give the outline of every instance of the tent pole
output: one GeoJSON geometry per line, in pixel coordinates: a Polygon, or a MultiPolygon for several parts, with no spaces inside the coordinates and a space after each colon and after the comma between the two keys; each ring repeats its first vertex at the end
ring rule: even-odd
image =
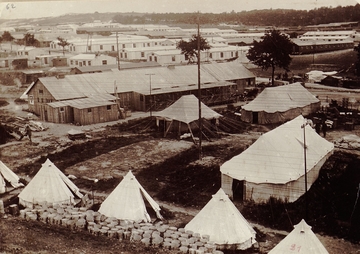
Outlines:
{"type": "Polygon", "coordinates": [[[191,134],[192,139],[195,145],[196,145],[196,142],[192,132],[191,128],[189,124],[187,124],[188,126],[188,128],[191,134]]]}
{"type": "Polygon", "coordinates": [[[168,128],[167,127],[165,134],[164,132],[164,136],[165,138],[167,134],[170,129],[171,126],[173,122],[173,120],[172,120],[169,125],[168,128]]]}
{"type": "MultiPolygon", "coordinates": [[[[201,130],[202,135],[204,135],[205,139],[206,137],[207,141],[211,141],[207,136],[206,134],[205,136],[205,133],[201,130]]],[[[193,123],[198,127],[199,127],[200,130],[200,128],[196,123],[196,122],[193,123]]]]}
{"type": "MultiPolygon", "coordinates": [[[[201,161],[202,157],[202,126],[201,107],[201,87],[200,82],[201,84],[200,75],[200,23],[199,17],[198,15],[197,30],[197,56],[198,74],[198,102],[199,120],[199,158],[201,161]]],[[[200,13],[197,14],[200,15],[200,13]]]]}
{"type": "Polygon", "coordinates": [[[308,206],[307,183],[307,166],[306,149],[306,138],[305,131],[307,123],[307,122],[300,127],[303,128],[303,132],[304,146],[304,171],[305,183],[305,220],[308,221],[308,206]]]}

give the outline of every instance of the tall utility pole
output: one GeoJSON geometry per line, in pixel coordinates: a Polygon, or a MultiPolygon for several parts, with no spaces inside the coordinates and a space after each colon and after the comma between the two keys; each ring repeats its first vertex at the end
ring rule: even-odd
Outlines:
{"type": "Polygon", "coordinates": [[[307,222],[308,218],[308,205],[307,188],[307,166],[306,149],[307,149],[306,144],[306,133],[305,129],[306,129],[307,122],[300,127],[303,128],[303,132],[304,150],[304,165],[305,175],[304,173],[305,181],[305,215],[305,219],[307,222]]]}
{"type": "Polygon", "coordinates": [[[150,117],[152,117],[152,93],[151,95],[152,87],[152,81],[151,83],[152,79],[152,75],[156,75],[152,73],[149,74],[145,74],[145,75],[149,75],[150,89],[149,99],[150,105],[149,109],[150,113],[150,117]]]}
{"type": "Polygon", "coordinates": [[[312,63],[314,69],[315,57],[316,43],[316,41],[314,41],[313,48],[313,60],[312,58],[313,62],[312,63]]]}
{"type": "Polygon", "coordinates": [[[199,160],[203,159],[202,158],[202,125],[201,106],[201,89],[200,70],[200,23],[199,17],[198,15],[197,34],[197,52],[198,74],[198,101],[199,119],[199,160]]]}
{"type": "Polygon", "coordinates": [[[117,67],[119,71],[120,69],[120,63],[119,50],[118,37],[118,33],[116,30],[116,38],[117,52],[117,58],[116,56],[117,62],[117,67]]]}

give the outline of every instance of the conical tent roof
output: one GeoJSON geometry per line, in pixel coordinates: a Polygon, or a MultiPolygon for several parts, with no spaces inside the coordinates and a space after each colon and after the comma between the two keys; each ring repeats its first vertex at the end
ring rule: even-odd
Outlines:
{"type": "Polygon", "coordinates": [[[48,158],[38,172],[25,188],[22,191],[19,195],[19,201],[21,205],[28,206],[32,206],[33,204],[37,204],[45,202],[52,204],[59,203],[64,203],[73,204],[75,199],[74,193],[78,198],[82,198],[83,195],[79,192],[79,190],[71,180],[66,177],[48,158]]]}
{"type": "Polygon", "coordinates": [[[12,171],[1,161],[0,162],[0,193],[5,193],[6,189],[6,183],[5,181],[9,182],[10,184],[13,188],[17,188],[24,185],[21,183],[19,183],[19,177],[12,171]]]}
{"type": "Polygon", "coordinates": [[[315,254],[328,254],[328,252],[313,232],[308,224],[302,219],[300,223],[294,226],[294,229],[277,245],[268,253],[271,254],[285,254],[289,253],[310,254],[308,253],[315,254]]]}
{"type": "MultiPolygon", "coordinates": [[[[188,124],[199,119],[198,98],[191,94],[192,95],[185,95],[180,98],[175,102],[167,108],[163,110],[158,112],[154,112],[153,115],[183,122],[188,124]]],[[[201,103],[201,117],[207,119],[218,118],[222,116],[205,105],[205,104],[201,103]]]]}
{"type": "Polygon", "coordinates": [[[118,185],[103,202],[100,207],[99,212],[109,217],[114,217],[118,219],[130,220],[135,221],[143,221],[150,222],[151,220],[149,215],[146,209],[144,198],[146,199],[157,214],[158,218],[162,219],[162,216],[160,214],[160,207],[150,196],[140,184],[130,170],[124,177],[122,181],[118,185]]]}
{"type": "Polygon", "coordinates": [[[203,208],[185,227],[186,230],[190,230],[201,235],[209,235],[211,241],[218,245],[223,245],[232,244],[236,245],[238,249],[245,249],[250,248],[255,241],[255,237],[256,233],[249,223],[246,220],[221,188],[203,208]]]}

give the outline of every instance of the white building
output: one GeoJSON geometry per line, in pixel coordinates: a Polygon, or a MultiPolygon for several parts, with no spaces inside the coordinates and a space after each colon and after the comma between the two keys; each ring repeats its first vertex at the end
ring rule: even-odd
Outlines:
{"type": "Polygon", "coordinates": [[[311,31],[307,32],[297,38],[301,41],[319,41],[336,42],[346,41],[345,42],[352,40],[350,41],[358,41],[359,35],[355,30],[345,30],[341,31],[311,31]]]}
{"type": "MultiPolygon", "coordinates": [[[[165,46],[176,46],[176,42],[172,40],[166,39],[150,39],[145,36],[123,35],[118,35],[118,39],[116,36],[102,37],[95,37],[93,38],[89,36],[88,38],[76,39],[68,40],[70,45],[65,47],[65,50],[67,50],[71,53],[83,53],[114,52],[118,50],[133,48],[143,48],[165,46]]],[[[50,45],[50,49],[62,50],[62,47],[58,45],[58,40],[54,40],[50,45]]]]}
{"type": "Polygon", "coordinates": [[[102,22],[99,20],[95,20],[94,22],[90,23],[86,23],[80,26],[79,28],[97,27],[100,28],[117,28],[124,27],[123,25],[119,23],[107,22],[102,22]]]}
{"type": "Polygon", "coordinates": [[[174,32],[181,31],[183,30],[179,27],[172,27],[165,25],[144,24],[143,25],[132,24],[127,26],[130,28],[131,28],[135,29],[139,31],[153,31],[170,32],[174,32]]]}
{"type": "Polygon", "coordinates": [[[317,41],[334,42],[339,42],[343,41],[346,42],[350,41],[354,41],[355,40],[351,37],[345,36],[317,36],[312,37],[308,36],[310,37],[301,37],[297,40],[304,41],[317,41]]]}
{"type": "Polygon", "coordinates": [[[300,36],[299,37],[299,38],[310,37],[345,37],[343,38],[353,37],[356,33],[356,31],[354,30],[345,30],[343,31],[311,31],[307,32],[300,36]]]}
{"type": "Polygon", "coordinates": [[[226,46],[222,47],[213,47],[206,51],[201,53],[201,58],[206,61],[213,61],[211,60],[218,61],[231,59],[236,57],[244,60],[244,56],[246,60],[246,55],[248,51],[249,47],[245,46],[241,47],[235,46],[226,46]]]}
{"type": "MultiPolygon", "coordinates": [[[[235,34],[239,33],[235,30],[231,29],[227,29],[209,28],[201,28],[200,31],[201,36],[206,37],[204,36],[214,35],[221,36],[224,34],[235,34]]],[[[183,29],[182,31],[186,33],[191,35],[193,34],[197,34],[197,29],[183,29]]]]}
{"type": "Polygon", "coordinates": [[[256,41],[260,41],[265,34],[264,32],[258,32],[256,33],[246,33],[228,34],[223,34],[222,37],[227,40],[227,43],[231,45],[242,44],[252,44],[254,40],[256,41]]]}
{"type": "Polygon", "coordinates": [[[155,52],[159,52],[163,51],[163,52],[176,50],[176,46],[175,45],[173,46],[165,46],[151,47],[127,48],[123,48],[119,53],[120,59],[127,60],[148,60],[149,58],[148,56],[155,52]]]}
{"type": "Polygon", "coordinates": [[[45,67],[54,66],[53,61],[54,59],[58,59],[62,58],[64,63],[66,63],[66,58],[61,54],[48,54],[46,55],[39,55],[35,57],[35,60],[37,60],[37,63],[39,67],[45,67]]]}
{"type": "Polygon", "coordinates": [[[117,63],[116,58],[114,57],[109,56],[105,55],[89,54],[80,54],[69,58],[68,61],[68,65],[71,67],[93,66],[110,65],[116,65],[117,63]]]}
{"type": "Polygon", "coordinates": [[[23,46],[16,49],[16,55],[19,57],[25,57],[29,59],[30,60],[35,60],[37,56],[41,55],[48,54],[48,51],[44,49],[40,48],[38,48],[30,46],[23,46]]]}
{"type": "Polygon", "coordinates": [[[166,65],[179,64],[187,63],[187,60],[185,59],[185,55],[181,54],[181,50],[175,49],[173,50],[159,51],[155,51],[148,55],[147,60],[148,61],[152,61],[157,62],[162,65],[166,65]]]}

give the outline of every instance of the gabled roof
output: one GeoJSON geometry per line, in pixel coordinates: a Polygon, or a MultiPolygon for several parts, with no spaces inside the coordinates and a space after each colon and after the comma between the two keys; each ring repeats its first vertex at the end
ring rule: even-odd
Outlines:
{"type": "Polygon", "coordinates": [[[73,60],[79,60],[77,59],[85,60],[83,59],[88,60],[92,60],[96,58],[96,54],[80,54],[73,56],[68,59],[73,60]]]}
{"type": "Polygon", "coordinates": [[[19,195],[19,201],[22,205],[26,206],[30,206],[44,202],[51,204],[61,203],[72,204],[74,203],[75,194],[79,199],[83,196],[73,182],[69,179],[48,159],[47,159],[38,172],[28,184],[22,191],[19,195]]]}
{"type": "MultiPolygon", "coordinates": [[[[56,100],[64,100],[88,97],[97,93],[114,93],[114,83],[116,83],[118,93],[131,92],[137,92],[145,95],[150,93],[149,80],[149,74],[151,74],[152,86],[152,90],[167,89],[173,87],[185,87],[197,84],[198,80],[197,73],[197,65],[186,65],[182,66],[176,66],[172,68],[162,67],[156,67],[129,69],[114,70],[111,72],[86,74],[68,75],[62,78],[50,77],[45,77],[39,78],[37,82],[33,85],[29,91],[40,81],[56,100]]],[[[254,77],[254,75],[239,63],[232,62],[230,63],[219,63],[205,64],[201,65],[201,83],[216,83],[220,81],[224,81],[254,77]]]]}
{"type": "MultiPolygon", "coordinates": [[[[154,116],[162,117],[183,122],[188,124],[199,119],[198,99],[193,95],[184,95],[171,105],[167,108],[163,110],[158,112],[154,112],[153,115],[154,116]]],[[[205,104],[201,103],[201,114],[202,118],[209,119],[221,117],[222,116],[205,105],[205,104]]]]}
{"type": "Polygon", "coordinates": [[[149,47],[145,47],[127,48],[126,48],[121,49],[125,52],[139,52],[144,51],[148,52],[149,51],[151,52],[158,51],[175,50],[176,48],[175,44],[174,46],[167,46],[149,47]]]}
{"type": "MultiPolygon", "coordinates": [[[[233,178],[259,184],[264,183],[283,184],[296,180],[305,174],[304,157],[304,130],[301,126],[305,123],[305,119],[300,115],[294,119],[260,136],[251,146],[241,153],[223,164],[220,168],[221,173],[229,176],[233,178]]],[[[305,128],[306,142],[306,157],[307,171],[310,171],[321,160],[334,149],[334,144],[323,138],[310,126],[306,124],[305,128]]]]}
{"type": "MultiPolygon", "coordinates": [[[[112,71],[112,70],[117,71],[117,64],[113,65],[109,65],[91,66],[77,66],[72,68],[72,69],[76,69],[83,73],[99,72],[112,71]]],[[[137,63],[125,62],[120,61],[120,70],[129,69],[141,68],[152,67],[157,67],[161,66],[159,63],[151,61],[152,62],[141,62],[137,63]]]]}
{"type": "Polygon", "coordinates": [[[31,46],[22,46],[24,47],[20,47],[16,50],[19,51],[29,51],[37,49],[44,50],[42,49],[31,46]]]}
{"type": "Polygon", "coordinates": [[[218,80],[236,80],[240,77],[243,79],[251,78],[255,78],[255,75],[241,64],[240,64],[235,61],[231,62],[224,63],[210,64],[205,64],[201,65],[201,70],[207,72],[218,80]]]}
{"type": "Polygon", "coordinates": [[[23,186],[23,184],[19,182],[19,177],[12,171],[1,161],[0,162],[0,194],[5,192],[6,190],[6,182],[9,182],[10,184],[13,188],[17,188],[23,186]]]}
{"type": "Polygon", "coordinates": [[[181,50],[177,49],[173,49],[169,50],[166,50],[154,51],[153,54],[160,55],[160,56],[173,55],[181,55],[181,50]]]}
{"type": "Polygon", "coordinates": [[[39,80],[46,88],[50,93],[56,100],[62,100],[82,98],[89,97],[96,94],[113,93],[114,89],[114,83],[115,79],[112,74],[108,75],[104,73],[100,73],[96,74],[89,74],[67,75],[62,78],[52,77],[48,77],[40,78],[36,81],[34,87],[39,80]]]}
{"type": "Polygon", "coordinates": [[[257,112],[262,111],[269,113],[281,112],[285,112],[291,109],[296,108],[301,108],[314,103],[318,103],[320,99],[318,99],[299,83],[295,83],[287,85],[275,87],[268,87],[263,90],[254,100],[247,104],[242,107],[244,110],[257,112]]]}
{"type": "Polygon", "coordinates": [[[300,223],[294,226],[294,229],[277,245],[268,253],[271,254],[290,254],[294,253],[305,254],[329,254],[329,253],[311,229],[311,227],[302,219],[300,223]]]}
{"type": "Polygon", "coordinates": [[[124,177],[122,181],[118,185],[109,195],[103,202],[99,208],[99,212],[109,217],[114,217],[118,219],[137,221],[141,221],[150,222],[151,219],[146,209],[144,200],[145,198],[157,214],[158,218],[162,219],[160,212],[160,207],[150,196],[140,184],[130,170],[124,177]]]}
{"type": "Polygon", "coordinates": [[[238,249],[245,249],[250,248],[255,241],[256,233],[255,231],[228,197],[221,188],[219,190],[212,198],[202,209],[185,227],[186,230],[190,230],[201,235],[209,235],[211,241],[218,245],[236,244],[238,249]]]}
{"type": "Polygon", "coordinates": [[[101,106],[114,105],[117,103],[113,102],[116,98],[115,96],[108,94],[95,94],[97,95],[85,98],[83,98],[70,100],[60,101],[49,103],[47,104],[53,108],[60,107],[70,106],[74,108],[81,109],[92,108],[101,106]]]}
{"type": "Polygon", "coordinates": [[[352,38],[344,39],[340,40],[340,39],[344,37],[340,37],[338,38],[339,40],[335,40],[335,38],[333,37],[325,37],[322,39],[315,40],[308,37],[303,37],[305,38],[297,39],[292,39],[293,43],[294,43],[299,46],[305,46],[324,45],[336,44],[349,43],[353,43],[353,39],[352,38]],[[331,39],[331,41],[328,40],[331,39]]]}

